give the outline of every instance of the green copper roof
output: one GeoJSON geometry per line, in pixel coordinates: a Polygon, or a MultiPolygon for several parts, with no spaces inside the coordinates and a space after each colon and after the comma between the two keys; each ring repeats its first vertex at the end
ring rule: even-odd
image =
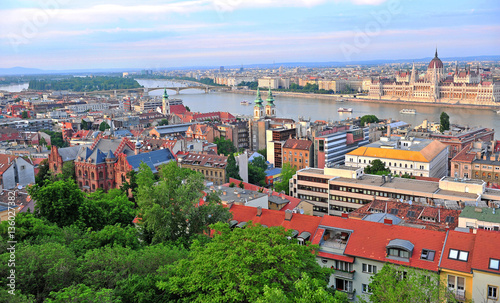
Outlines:
{"type": "Polygon", "coordinates": [[[465,207],[462,211],[459,217],[476,219],[480,221],[490,222],[495,223],[500,223],[500,209],[495,209],[495,213],[493,213],[493,209],[491,208],[478,208],[471,206],[465,206],[465,207]],[[477,209],[478,211],[475,210],[477,209]]]}
{"type": "Polygon", "coordinates": [[[164,91],[163,97],[164,99],[168,99],[169,97],[165,88],[164,91]]]}
{"type": "Polygon", "coordinates": [[[266,100],[268,105],[274,105],[275,98],[274,100],[270,87],[268,93],[268,98],[266,100]]]}
{"type": "Polygon", "coordinates": [[[263,101],[261,97],[259,87],[257,90],[257,95],[255,100],[255,104],[257,105],[261,105],[263,101]]]}

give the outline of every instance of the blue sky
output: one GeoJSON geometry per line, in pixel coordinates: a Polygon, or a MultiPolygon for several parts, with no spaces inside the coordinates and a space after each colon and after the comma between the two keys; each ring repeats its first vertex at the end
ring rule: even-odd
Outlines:
{"type": "Polygon", "coordinates": [[[123,67],[157,69],[165,67],[180,67],[202,65],[210,66],[281,62],[347,61],[381,59],[412,59],[432,56],[437,45],[441,57],[488,55],[500,55],[500,0],[478,0],[474,1],[454,0],[307,0],[145,0],[2,0],[0,7],[0,67],[20,66],[48,69],[99,68],[119,68],[123,67]]]}

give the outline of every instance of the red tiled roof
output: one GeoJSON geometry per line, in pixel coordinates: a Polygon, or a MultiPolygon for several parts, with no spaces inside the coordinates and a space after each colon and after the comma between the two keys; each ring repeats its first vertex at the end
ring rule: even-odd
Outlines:
{"type": "Polygon", "coordinates": [[[11,165],[14,159],[18,157],[17,156],[4,154],[0,154],[0,175],[2,175],[11,165]]]}
{"type": "Polygon", "coordinates": [[[303,150],[309,150],[312,144],[312,141],[306,140],[292,139],[288,139],[285,143],[283,147],[284,148],[294,149],[303,150]]]}
{"type": "Polygon", "coordinates": [[[498,270],[490,269],[489,266],[490,258],[500,260],[500,252],[499,248],[500,238],[500,232],[494,231],[478,230],[476,236],[475,234],[476,240],[475,238],[474,252],[473,257],[469,256],[469,260],[472,260],[472,268],[476,270],[487,271],[499,275],[500,271],[498,270]]]}
{"type": "Polygon", "coordinates": [[[354,258],[352,257],[330,253],[324,252],[319,252],[318,255],[320,257],[326,258],[334,260],[342,261],[350,263],[352,263],[354,262],[354,258]]]}
{"type": "MultiPolygon", "coordinates": [[[[443,268],[462,272],[471,273],[471,261],[473,258],[474,245],[475,239],[475,235],[471,233],[467,233],[456,231],[450,231],[447,238],[446,245],[444,250],[440,267],[443,268]],[[450,249],[453,249],[462,251],[466,251],[469,253],[467,262],[448,258],[450,249]]],[[[496,248],[498,248],[498,242],[497,244],[496,248]]],[[[490,256],[491,254],[489,251],[488,253],[490,256]]],[[[480,248],[480,250],[484,248],[480,248]]]]}
{"type": "Polygon", "coordinates": [[[374,260],[430,270],[437,271],[442,248],[446,236],[445,232],[434,231],[430,230],[416,230],[415,228],[395,225],[388,225],[380,223],[337,217],[325,215],[322,219],[320,226],[341,228],[353,231],[348,240],[344,254],[349,256],[358,257],[374,260]],[[396,239],[407,240],[414,245],[412,254],[408,262],[387,258],[386,253],[386,248],[390,241],[396,239]],[[423,248],[436,251],[434,261],[423,260],[419,259],[423,248]]]}
{"type": "Polygon", "coordinates": [[[187,112],[187,110],[184,105],[180,104],[182,105],[171,105],[170,108],[170,112],[173,114],[183,114],[187,112]]]}
{"type": "Polygon", "coordinates": [[[258,208],[240,205],[232,205],[230,210],[233,215],[233,220],[237,220],[239,222],[248,222],[250,221],[271,227],[272,226],[282,226],[288,230],[296,230],[300,233],[305,232],[309,232],[312,236],[315,233],[322,218],[318,217],[293,213],[292,217],[290,221],[285,220],[285,212],[276,210],[262,209],[262,213],[260,217],[257,214],[257,209],[258,208]]]}

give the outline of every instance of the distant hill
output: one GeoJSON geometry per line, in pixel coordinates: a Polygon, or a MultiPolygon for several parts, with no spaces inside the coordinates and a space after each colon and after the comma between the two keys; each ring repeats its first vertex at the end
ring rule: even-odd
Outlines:
{"type": "MultiPolygon", "coordinates": [[[[251,64],[243,65],[244,68],[276,68],[280,66],[289,67],[327,67],[332,66],[341,67],[353,65],[375,65],[395,63],[428,62],[433,58],[431,57],[425,57],[427,58],[411,59],[407,59],[387,60],[383,59],[377,60],[352,61],[344,62],[339,61],[319,62],[291,62],[273,63],[251,64]]],[[[52,70],[45,70],[33,68],[17,67],[10,68],[0,68],[0,75],[24,75],[47,74],[70,74],[74,75],[78,74],[101,73],[113,73],[125,71],[138,71],[142,69],[138,68],[106,68],[84,69],[52,70]]],[[[500,61],[500,55],[483,55],[479,56],[453,57],[447,57],[439,58],[443,61],[457,61],[461,62],[480,61],[500,61]]],[[[207,65],[203,66],[177,67],[164,68],[170,70],[210,69],[218,69],[220,66],[214,66],[207,65]]],[[[234,68],[240,68],[242,65],[229,65],[224,67],[229,69],[234,68]]]]}

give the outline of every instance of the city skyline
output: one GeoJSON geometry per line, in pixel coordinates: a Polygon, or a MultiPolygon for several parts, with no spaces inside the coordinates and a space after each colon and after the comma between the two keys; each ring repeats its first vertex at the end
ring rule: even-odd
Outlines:
{"type": "Polygon", "coordinates": [[[441,57],[458,57],[486,55],[497,55],[500,44],[500,23],[497,17],[500,11],[500,3],[488,0],[471,3],[467,1],[433,1],[338,0],[334,1],[316,0],[271,1],[267,0],[246,1],[241,0],[149,1],[138,4],[134,1],[88,1],[48,0],[41,4],[34,1],[21,1],[0,4],[0,21],[3,31],[0,35],[1,68],[20,66],[45,69],[118,68],[138,68],[153,69],[177,67],[231,65],[282,62],[340,62],[418,58],[430,57],[437,45],[441,57]]]}

